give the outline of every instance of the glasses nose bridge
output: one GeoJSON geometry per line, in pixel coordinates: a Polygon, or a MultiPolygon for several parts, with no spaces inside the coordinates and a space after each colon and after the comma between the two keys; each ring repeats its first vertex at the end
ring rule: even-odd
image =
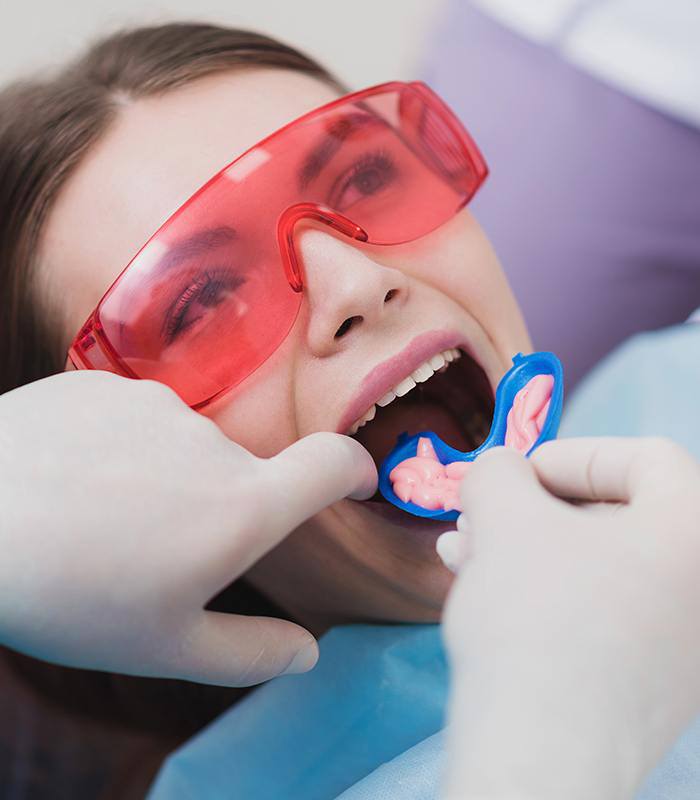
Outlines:
{"type": "Polygon", "coordinates": [[[298,203],[287,208],[281,215],[278,221],[277,230],[278,243],[287,279],[292,289],[296,292],[301,292],[303,288],[303,275],[294,243],[294,230],[298,222],[304,219],[308,219],[319,222],[352,239],[364,242],[368,241],[368,235],[363,228],[337,212],[318,204],[312,203],[298,203]]]}

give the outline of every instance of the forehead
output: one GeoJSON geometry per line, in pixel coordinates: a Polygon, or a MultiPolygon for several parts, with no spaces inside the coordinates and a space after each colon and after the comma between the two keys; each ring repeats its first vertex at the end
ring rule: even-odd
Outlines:
{"type": "Polygon", "coordinates": [[[80,325],[116,276],[150,235],[194,192],[215,173],[255,143],[293,119],[337,97],[337,92],[316,78],[285,70],[246,68],[210,76],[158,96],[122,102],[116,118],[102,139],[96,144],[64,187],[49,217],[42,241],[41,261],[47,283],[63,297],[67,288],[70,308],[63,310],[68,324],[80,325]]]}

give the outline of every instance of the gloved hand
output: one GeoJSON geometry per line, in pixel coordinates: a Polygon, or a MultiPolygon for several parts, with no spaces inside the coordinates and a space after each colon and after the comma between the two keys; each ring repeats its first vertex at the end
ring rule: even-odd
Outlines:
{"type": "Polygon", "coordinates": [[[482,455],[460,487],[465,510],[459,532],[447,534],[440,546],[453,564],[466,556],[445,610],[445,634],[454,676],[451,712],[450,761],[446,798],[616,799],[633,797],[640,782],[700,709],[700,465],[680,447],[661,439],[581,439],[546,443],[529,461],[502,447],[482,455]],[[587,501],[588,505],[576,507],[550,495],[587,501]]]}
{"type": "Polygon", "coordinates": [[[305,672],[317,662],[317,644],[309,632],[285,620],[230,615],[203,610],[205,604],[303,521],[341,497],[367,498],[376,488],[376,470],[370,455],[354,440],[334,433],[318,433],[304,438],[271,459],[261,459],[227,439],[212,421],[192,411],[167,387],[153,382],[128,380],[105,373],[81,371],[58,375],[0,396],[0,642],[36,657],[62,664],[141,675],[173,677],[221,685],[248,686],[284,672],[305,672]]]}

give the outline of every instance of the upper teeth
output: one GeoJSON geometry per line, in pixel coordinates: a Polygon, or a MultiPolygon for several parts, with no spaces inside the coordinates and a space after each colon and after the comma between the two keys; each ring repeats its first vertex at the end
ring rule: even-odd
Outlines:
{"type": "Polygon", "coordinates": [[[357,420],[348,431],[347,435],[354,435],[357,430],[375,417],[377,405],[384,407],[390,404],[393,400],[406,394],[410,391],[419,383],[427,381],[435,372],[443,370],[448,363],[459,358],[461,354],[458,349],[453,347],[433,356],[421,365],[373,404],[368,411],[357,420]]]}

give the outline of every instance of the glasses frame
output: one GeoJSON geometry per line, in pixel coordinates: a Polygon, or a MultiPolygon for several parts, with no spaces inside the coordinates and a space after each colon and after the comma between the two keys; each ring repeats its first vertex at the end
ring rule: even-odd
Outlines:
{"type": "MultiPolygon", "coordinates": [[[[283,137],[288,130],[347,105],[355,105],[376,95],[404,91],[407,87],[418,93],[426,106],[438,115],[462,149],[462,154],[476,175],[473,189],[454,210],[454,215],[467,205],[488,175],[488,168],[483,156],[471,136],[446,103],[423,82],[390,81],[345,95],[308,112],[284,125],[249,148],[227,164],[197,190],[172,214],[158,228],[134,255],[108,288],[75,337],[67,353],[66,368],[105,370],[125,377],[137,379],[143,377],[136,374],[113,347],[100,320],[100,312],[105,302],[144,250],[176,219],[188,209],[189,205],[202,196],[225,173],[258,148],[262,148],[283,137]]],[[[341,214],[318,203],[302,202],[288,207],[281,213],[277,226],[277,242],[282,265],[291,289],[299,295],[303,292],[303,273],[294,244],[294,228],[302,219],[310,219],[323,224],[356,241],[365,242],[370,238],[360,226],[341,214]]],[[[237,385],[238,381],[195,403],[189,403],[193,408],[200,409],[237,385]]],[[[286,334],[276,345],[276,350],[289,334],[301,305],[300,297],[295,315],[286,334]]],[[[399,245],[422,237],[420,236],[389,243],[377,244],[381,246],[399,245]]],[[[270,357],[270,353],[255,369],[270,357]]]]}

